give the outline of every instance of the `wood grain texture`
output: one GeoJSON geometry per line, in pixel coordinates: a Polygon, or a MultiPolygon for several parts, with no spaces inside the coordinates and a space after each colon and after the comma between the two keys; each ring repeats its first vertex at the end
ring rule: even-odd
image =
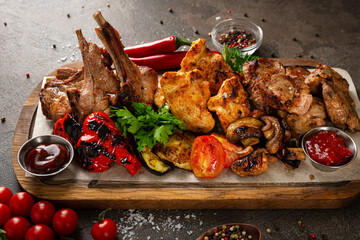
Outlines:
{"type": "MultiPolygon", "coordinates": [[[[17,153],[22,144],[29,139],[34,115],[39,101],[38,94],[41,87],[40,82],[29,96],[23,107],[15,129],[12,147],[12,163],[15,174],[19,182],[24,189],[38,198],[51,200],[60,205],[80,209],[104,209],[108,208],[121,209],[245,209],[283,209],[296,208],[300,209],[311,208],[340,208],[348,205],[358,198],[360,191],[360,180],[327,184],[303,184],[283,185],[277,184],[255,185],[235,184],[220,186],[182,185],[176,186],[142,185],[96,185],[90,188],[87,184],[72,182],[57,186],[45,184],[37,178],[25,177],[25,173],[17,163],[17,153]]],[[[305,61],[297,59],[279,59],[286,65],[315,66],[316,62],[311,60],[305,61]]],[[[82,62],[76,62],[65,66],[81,67],[82,62]]]]}

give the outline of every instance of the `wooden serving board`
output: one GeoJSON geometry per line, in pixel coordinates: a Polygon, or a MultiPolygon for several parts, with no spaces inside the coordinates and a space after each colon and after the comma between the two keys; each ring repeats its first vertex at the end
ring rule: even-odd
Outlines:
{"type": "MultiPolygon", "coordinates": [[[[29,96],[23,107],[18,120],[14,135],[12,149],[12,163],[15,174],[19,182],[24,189],[38,198],[50,200],[61,206],[82,209],[104,209],[108,208],[123,209],[241,209],[283,209],[296,208],[300,209],[309,208],[339,208],[349,205],[358,198],[360,191],[360,180],[331,183],[281,184],[253,184],[249,185],[241,184],[218,185],[214,184],[205,186],[186,184],[173,185],[143,184],[106,185],[86,184],[73,181],[62,185],[49,185],[33,177],[26,177],[24,172],[17,163],[17,153],[23,143],[31,137],[33,123],[39,100],[38,94],[41,88],[40,82],[29,96]]],[[[278,59],[285,65],[293,65],[315,67],[316,62],[312,60],[298,59],[278,59]]],[[[77,61],[66,66],[80,67],[83,63],[77,61]]]]}

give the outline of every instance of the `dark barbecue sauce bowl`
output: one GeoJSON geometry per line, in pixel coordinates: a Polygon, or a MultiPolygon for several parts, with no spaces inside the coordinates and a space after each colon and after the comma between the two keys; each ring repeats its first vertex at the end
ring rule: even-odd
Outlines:
{"type": "Polygon", "coordinates": [[[18,152],[18,162],[21,168],[26,172],[31,175],[42,178],[51,177],[56,175],[60,173],[68,167],[71,163],[74,155],[74,151],[72,146],[70,142],[63,138],[59,136],[55,135],[41,135],[28,140],[21,147],[18,152]],[[49,158],[45,160],[46,156],[49,158]],[[34,149],[39,148],[36,150],[34,149]]]}

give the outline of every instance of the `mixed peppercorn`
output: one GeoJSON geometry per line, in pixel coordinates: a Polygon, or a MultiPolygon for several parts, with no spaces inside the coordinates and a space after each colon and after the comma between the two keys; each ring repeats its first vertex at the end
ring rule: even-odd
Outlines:
{"type": "Polygon", "coordinates": [[[243,229],[238,225],[224,225],[213,229],[209,230],[204,237],[203,240],[252,240],[253,236],[251,235],[243,229]]]}
{"type": "Polygon", "coordinates": [[[225,44],[226,46],[230,48],[232,47],[237,48],[239,49],[248,47],[253,45],[256,44],[256,39],[251,33],[247,33],[245,29],[240,31],[238,30],[234,29],[230,31],[231,32],[221,34],[219,40],[218,38],[218,42],[221,44],[225,44]]]}

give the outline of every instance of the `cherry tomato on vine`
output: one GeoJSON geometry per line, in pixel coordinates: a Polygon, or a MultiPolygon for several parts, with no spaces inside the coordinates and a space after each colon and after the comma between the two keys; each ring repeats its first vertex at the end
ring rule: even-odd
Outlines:
{"type": "Polygon", "coordinates": [[[56,211],[54,205],[48,201],[40,201],[38,202],[32,206],[30,216],[31,216],[31,220],[33,224],[42,224],[51,225],[53,217],[54,216],[56,211]]]}
{"type": "Polygon", "coordinates": [[[199,136],[195,138],[193,143],[190,158],[190,162],[193,172],[196,177],[203,178],[214,178],[220,174],[224,167],[225,156],[225,152],[221,143],[221,142],[212,136],[199,136]]]}
{"type": "Polygon", "coordinates": [[[27,220],[23,217],[13,217],[6,222],[3,228],[3,229],[6,233],[5,232],[5,237],[9,240],[20,240],[24,239],[25,235],[27,231],[30,227],[31,226],[28,220],[27,220]]]}
{"type": "Polygon", "coordinates": [[[37,224],[28,229],[25,236],[25,240],[53,240],[54,238],[54,233],[50,227],[44,224],[37,224]]]}
{"type": "Polygon", "coordinates": [[[9,202],[9,206],[13,215],[15,216],[19,216],[26,217],[30,215],[30,213],[31,209],[35,202],[33,196],[26,192],[19,192],[12,196],[9,202]]]}
{"type": "Polygon", "coordinates": [[[10,200],[13,195],[12,191],[6,187],[1,186],[0,189],[0,203],[2,203],[8,205],[10,200]]]}
{"type": "Polygon", "coordinates": [[[117,226],[115,222],[111,219],[107,218],[105,218],[105,213],[112,209],[107,209],[99,214],[98,218],[92,228],[91,231],[92,238],[95,240],[113,240],[116,238],[117,232],[117,226]]]}
{"type": "Polygon", "coordinates": [[[0,226],[4,225],[6,221],[10,219],[11,217],[11,212],[10,208],[6,205],[2,203],[0,203],[0,226]]]}
{"type": "Polygon", "coordinates": [[[78,224],[78,217],[77,213],[73,210],[68,208],[64,208],[56,212],[52,220],[52,225],[55,232],[62,236],[66,236],[69,235],[74,232],[78,224]]]}

